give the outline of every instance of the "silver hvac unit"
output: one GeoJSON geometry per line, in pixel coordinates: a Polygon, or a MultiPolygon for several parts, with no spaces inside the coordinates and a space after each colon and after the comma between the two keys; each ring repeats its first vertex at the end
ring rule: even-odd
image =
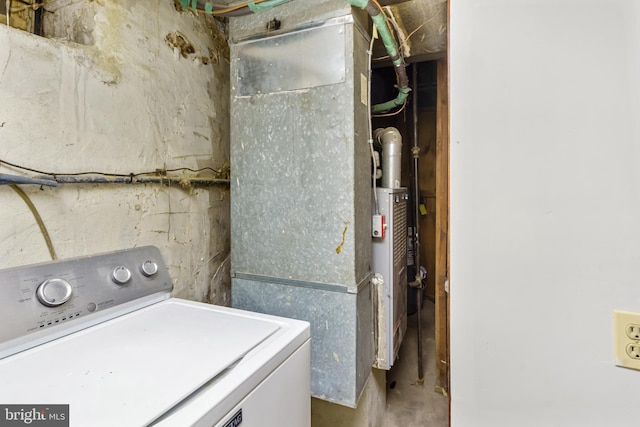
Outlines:
{"type": "Polygon", "coordinates": [[[371,160],[368,142],[368,36],[345,0],[311,1],[298,0],[264,13],[231,19],[230,25],[231,79],[231,248],[232,302],[234,307],[309,321],[311,325],[311,392],[313,396],[351,407],[356,406],[374,361],[373,327],[373,297],[371,289],[371,160]],[[282,22],[280,30],[267,32],[267,23],[275,18],[282,22]]]}
{"type": "Polygon", "coordinates": [[[378,213],[384,217],[384,234],[373,238],[373,271],[382,275],[383,284],[375,287],[376,326],[375,330],[376,342],[376,359],[373,367],[381,369],[390,369],[396,360],[400,346],[406,332],[407,322],[407,213],[408,193],[406,188],[377,188],[378,213]]]}

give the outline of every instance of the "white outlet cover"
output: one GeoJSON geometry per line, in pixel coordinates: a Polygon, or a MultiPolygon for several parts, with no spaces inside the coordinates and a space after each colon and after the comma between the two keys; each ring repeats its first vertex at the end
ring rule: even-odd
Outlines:
{"type": "Polygon", "coordinates": [[[640,358],[634,358],[628,353],[635,354],[635,351],[628,351],[629,348],[636,349],[636,345],[640,349],[640,340],[633,339],[630,335],[629,330],[640,324],[640,313],[636,313],[616,310],[614,310],[613,323],[614,349],[615,365],[632,369],[640,370],[640,358]]]}

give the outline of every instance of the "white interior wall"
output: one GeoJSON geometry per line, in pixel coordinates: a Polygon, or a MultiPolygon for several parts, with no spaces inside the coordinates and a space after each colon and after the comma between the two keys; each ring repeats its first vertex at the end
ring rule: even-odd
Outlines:
{"type": "MultiPolygon", "coordinates": [[[[57,35],[65,35],[65,29],[74,29],[67,38],[89,44],[83,45],[60,39],[47,39],[2,26],[0,32],[0,159],[42,170],[59,172],[102,171],[122,173],[180,167],[221,169],[229,160],[229,66],[224,39],[210,18],[176,11],[172,0],[149,2],[126,0],[117,2],[58,2],[59,8],[51,6],[47,19],[59,23],[57,35]],[[165,42],[166,35],[179,30],[194,47],[194,52],[185,57],[165,42]],[[91,8],[91,13],[78,13],[78,5],[91,8]]],[[[50,233],[60,259],[150,244],[161,248],[175,283],[174,295],[227,305],[230,299],[228,264],[229,242],[229,192],[225,186],[190,190],[152,185],[64,185],[54,189],[22,186],[39,210],[50,233]]],[[[0,186],[0,268],[50,260],[44,241],[34,220],[23,201],[6,186],[0,186]]],[[[21,172],[2,166],[0,172],[17,174],[21,172]]]]}
{"type": "Polygon", "coordinates": [[[450,36],[451,118],[451,382],[453,427],[630,426],[638,424],[640,409],[633,391],[640,380],[640,373],[613,366],[612,310],[619,309],[640,312],[640,119],[640,3],[632,0],[452,0],[450,36]]]}

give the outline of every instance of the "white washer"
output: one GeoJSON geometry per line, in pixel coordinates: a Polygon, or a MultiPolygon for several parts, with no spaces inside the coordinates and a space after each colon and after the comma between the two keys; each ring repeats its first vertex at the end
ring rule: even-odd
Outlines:
{"type": "Polygon", "coordinates": [[[227,427],[310,426],[310,348],[308,323],[168,297],[173,286],[159,251],[152,246],[101,255],[0,271],[0,311],[5,314],[0,331],[0,405],[19,404],[27,411],[34,405],[68,404],[70,426],[212,426],[227,427]]]}

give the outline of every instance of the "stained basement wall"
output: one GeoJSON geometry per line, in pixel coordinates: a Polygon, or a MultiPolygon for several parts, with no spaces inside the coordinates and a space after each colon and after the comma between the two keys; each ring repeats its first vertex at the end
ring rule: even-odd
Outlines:
{"type": "MultiPolygon", "coordinates": [[[[0,25],[0,159],[42,170],[60,172],[101,171],[124,173],[178,167],[224,169],[229,163],[229,78],[228,49],[217,24],[208,17],[176,12],[173,1],[147,2],[125,0],[117,2],[53,1],[46,13],[48,35],[62,38],[47,39],[0,25]],[[176,41],[176,32],[180,32],[192,49],[176,41]]],[[[229,304],[229,193],[226,187],[190,189],[152,185],[63,185],[57,188],[23,187],[42,215],[60,259],[144,245],[155,245],[161,248],[175,283],[175,296],[221,304],[229,304]]],[[[6,186],[0,186],[0,268],[50,260],[42,235],[24,202],[6,186]]],[[[17,170],[1,166],[0,172],[19,174],[17,170]]]]}
{"type": "Polygon", "coordinates": [[[640,312],[639,268],[640,264],[640,78],[640,3],[632,0],[451,0],[450,48],[451,98],[451,294],[451,414],[453,427],[568,427],[637,426],[640,410],[635,394],[640,372],[613,366],[613,309],[640,312]]]}

